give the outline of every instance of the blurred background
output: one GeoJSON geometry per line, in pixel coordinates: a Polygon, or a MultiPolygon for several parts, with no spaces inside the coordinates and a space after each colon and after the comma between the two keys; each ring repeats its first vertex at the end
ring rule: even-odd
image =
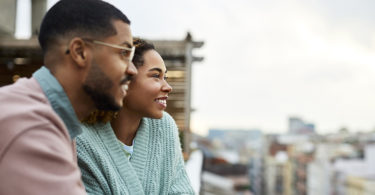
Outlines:
{"type": "MultiPolygon", "coordinates": [[[[166,62],[171,84],[174,89],[168,101],[168,110],[175,119],[179,127],[188,173],[197,193],[206,194],[375,194],[375,24],[375,0],[317,0],[313,1],[301,0],[266,0],[262,1],[248,0],[199,0],[179,1],[165,0],[153,1],[107,0],[126,14],[132,22],[131,27],[134,36],[145,38],[154,43],[166,62]]],[[[43,64],[42,56],[36,37],[41,20],[46,10],[58,0],[0,0],[0,86],[13,83],[20,77],[27,77],[43,64]]]]}

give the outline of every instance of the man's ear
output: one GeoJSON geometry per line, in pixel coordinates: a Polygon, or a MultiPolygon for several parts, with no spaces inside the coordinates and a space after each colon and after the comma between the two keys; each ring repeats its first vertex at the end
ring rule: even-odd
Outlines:
{"type": "Polygon", "coordinates": [[[80,38],[76,37],[72,39],[69,44],[69,49],[67,53],[71,56],[73,61],[75,61],[78,66],[82,68],[85,66],[86,66],[88,58],[89,52],[89,50],[88,45],[80,38]]]}

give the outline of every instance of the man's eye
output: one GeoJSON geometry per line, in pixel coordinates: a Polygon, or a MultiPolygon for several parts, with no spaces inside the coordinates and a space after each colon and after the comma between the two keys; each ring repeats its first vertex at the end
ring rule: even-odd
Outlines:
{"type": "Polygon", "coordinates": [[[129,57],[131,52],[127,50],[121,50],[120,52],[122,56],[128,58],[129,57]]]}

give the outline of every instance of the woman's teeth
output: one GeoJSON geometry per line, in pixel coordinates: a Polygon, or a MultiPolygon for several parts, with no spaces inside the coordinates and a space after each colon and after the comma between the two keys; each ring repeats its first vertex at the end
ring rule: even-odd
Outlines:
{"type": "Polygon", "coordinates": [[[156,99],[156,102],[160,103],[164,105],[166,105],[166,99],[156,99]]]}

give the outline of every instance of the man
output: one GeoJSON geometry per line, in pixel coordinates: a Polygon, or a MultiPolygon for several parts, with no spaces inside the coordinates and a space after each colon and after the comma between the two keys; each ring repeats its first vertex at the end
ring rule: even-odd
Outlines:
{"type": "Polygon", "coordinates": [[[41,25],[39,37],[39,42],[44,54],[45,66],[34,73],[31,79],[20,79],[14,84],[0,89],[0,194],[86,194],[80,178],[80,173],[76,163],[76,154],[74,144],[74,138],[81,132],[79,120],[83,120],[91,112],[96,109],[116,111],[121,107],[131,76],[136,74],[136,70],[131,61],[134,51],[129,19],[120,11],[108,3],[98,0],[61,0],[52,7],[46,14],[41,25]]]}

